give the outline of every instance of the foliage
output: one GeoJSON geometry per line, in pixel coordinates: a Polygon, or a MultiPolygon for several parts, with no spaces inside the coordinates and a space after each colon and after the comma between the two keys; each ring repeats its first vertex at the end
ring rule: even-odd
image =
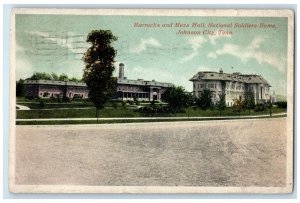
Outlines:
{"type": "Polygon", "coordinates": [[[69,79],[67,75],[65,74],[61,74],[58,79],[60,81],[69,81],[69,79]]]}
{"type": "Polygon", "coordinates": [[[226,107],[226,99],[225,101],[226,94],[225,93],[221,93],[220,95],[219,93],[219,99],[216,104],[216,108],[220,111],[223,111],[226,107]]]}
{"type": "Polygon", "coordinates": [[[242,99],[240,98],[232,100],[234,101],[233,106],[233,111],[236,112],[240,113],[243,109],[244,105],[244,103],[242,99]]]}
{"type": "Polygon", "coordinates": [[[59,80],[59,76],[55,73],[52,72],[51,75],[52,79],[58,81],[59,80]]]}
{"type": "Polygon", "coordinates": [[[118,105],[118,103],[116,101],[112,100],[111,102],[111,106],[115,109],[117,109],[118,105]]]}
{"type": "Polygon", "coordinates": [[[74,77],[73,77],[69,79],[69,81],[76,82],[81,82],[83,80],[80,80],[74,77]]]}
{"type": "Polygon", "coordinates": [[[202,110],[206,110],[213,107],[212,96],[212,92],[208,89],[204,89],[203,92],[200,97],[197,101],[197,102],[198,108],[199,106],[202,110]]]}
{"type": "Polygon", "coordinates": [[[24,80],[23,79],[19,79],[16,83],[16,96],[19,97],[23,97],[24,95],[24,87],[23,83],[24,85],[24,80]]]}
{"type": "Polygon", "coordinates": [[[254,111],[257,112],[261,111],[265,111],[266,107],[266,104],[262,103],[260,103],[256,105],[254,111]]]}
{"type": "Polygon", "coordinates": [[[140,103],[137,97],[135,95],[134,99],[134,103],[137,105],[141,104],[140,103]]]}
{"type": "Polygon", "coordinates": [[[244,103],[244,107],[248,109],[253,109],[255,106],[255,100],[254,93],[251,89],[247,89],[245,92],[244,96],[245,98],[244,103]]]}
{"type": "Polygon", "coordinates": [[[277,102],[274,103],[280,108],[285,109],[287,108],[287,102],[285,101],[279,101],[277,102]]]}
{"type": "Polygon", "coordinates": [[[40,101],[39,106],[39,108],[44,108],[45,106],[45,102],[44,101],[40,101]]]}
{"type": "Polygon", "coordinates": [[[43,72],[34,72],[34,74],[30,77],[26,79],[33,80],[45,80],[62,81],[69,81],[80,82],[81,80],[74,77],[70,78],[65,74],[64,73],[58,76],[56,73],[52,73],[50,74],[43,72]]]}
{"type": "Polygon", "coordinates": [[[115,70],[114,63],[114,59],[116,54],[116,50],[110,44],[118,39],[114,36],[110,30],[93,30],[88,34],[86,42],[91,43],[91,46],[84,54],[83,58],[85,66],[83,77],[84,82],[86,83],[89,90],[89,97],[95,106],[97,110],[96,111],[96,115],[98,118],[98,111],[103,108],[105,103],[110,99],[116,88],[117,80],[116,78],[112,77],[113,71],[115,70]]]}
{"type": "Polygon", "coordinates": [[[50,74],[43,72],[34,72],[34,74],[29,78],[26,79],[35,80],[53,80],[52,76],[50,74]]]}
{"type": "Polygon", "coordinates": [[[174,87],[176,86],[171,86],[173,87],[169,87],[162,95],[162,101],[167,102],[168,104],[168,108],[175,114],[181,109],[186,106],[187,106],[189,98],[188,94],[186,93],[184,88],[180,86],[174,87]]]}

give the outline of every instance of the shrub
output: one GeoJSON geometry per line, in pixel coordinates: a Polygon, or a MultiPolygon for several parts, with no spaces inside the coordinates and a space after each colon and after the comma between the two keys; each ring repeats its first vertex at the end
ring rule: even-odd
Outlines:
{"type": "Polygon", "coordinates": [[[114,109],[117,109],[118,105],[116,101],[111,101],[111,104],[114,109]]]}
{"type": "Polygon", "coordinates": [[[279,108],[287,108],[287,102],[285,101],[281,101],[279,102],[275,102],[275,103],[278,107],[279,108]]]}
{"type": "Polygon", "coordinates": [[[44,108],[45,106],[45,102],[44,101],[40,101],[39,106],[39,108],[44,108]]]}
{"type": "Polygon", "coordinates": [[[258,104],[255,106],[255,107],[254,111],[257,112],[264,111],[266,108],[266,104],[262,103],[258,104]]]}
{"type": "Polygon", "coordinates": [[[70,102],[72,100],[68,97],[64,97],[63,96],[62,101],[66,102],[70,102]]]}

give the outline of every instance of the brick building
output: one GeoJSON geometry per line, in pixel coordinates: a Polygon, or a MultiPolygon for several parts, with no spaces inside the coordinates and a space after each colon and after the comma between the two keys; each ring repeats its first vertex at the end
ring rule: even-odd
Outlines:
{"type": "MultiPolygon", "coordinates": [[[[117,79],[117,88],[115,94],[113,95],[113,99],[128,100],[134,100],[135,98],[139,100],[150,100],[148,101],[157,100],[161,100],[161,96],[167,88],[174,85],[171,83],[158,82],[154,80],[148,81],[141,79],[134,80],[124,77],[124,64],[120,62],[119,67],[119,75],[117,79]]],[[[24,85],[25,93],[25,97],[39,97],[43,98],[58,97],[67,97],[71,98],[75,97],[88,98],[88,89],[85,83],[79,82],[62,81],[42,80],[25,80],[24,85]]]]}
{"type": "Polygon", "coordinates": [[[72,98],[77,97],[84,98],[88,98],[88,90],[86,84],[81,82],[62,81],[42,80],[25,80],[24,83],[24,91],[25,97],[34,98],[38,97],[42,98],[59,97],[67,97],[72,98]]]}
{"type": "Polygon", "coordinates": [[[265,102],[270,99],[270,85],[262,76],[253,74],[242,74],[237,72],[232,74],[224,73],[221,68],[220,72],[203,71],[199,72],[190,79],[191,82],[193,82],[193,96],[200,97],[204,89],[208,89],[214,94],[212,99],[214,103],[219,100],[219,96],[221,93],[225,93],[225,100],[227,106],[233,106],[234,100],[239,98],[244,99],[246,89],[247,90],[251,90],[254,94],[255,104],[265,102]]]}

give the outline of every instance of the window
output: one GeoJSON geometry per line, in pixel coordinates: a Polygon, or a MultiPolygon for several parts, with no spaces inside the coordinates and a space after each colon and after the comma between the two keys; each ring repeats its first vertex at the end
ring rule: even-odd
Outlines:
{"type": "Polygon", "coordinates": [[[204,86],[204,84],[200,84],[200,88],[203,88],[204,86]]]}
{"type": "Polygon", "coordinates": [[[195,89],[195,84],[193,84],[193,88],[195,89]]]}

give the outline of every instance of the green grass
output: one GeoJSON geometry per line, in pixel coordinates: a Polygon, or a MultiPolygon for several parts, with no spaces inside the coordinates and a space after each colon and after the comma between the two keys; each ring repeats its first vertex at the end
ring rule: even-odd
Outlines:
{"type": "MultiPolygon", "coordinates": [[[[95,108],[92,103],[88,100],[78,100],[67,102],[59,102],[48,99],[35,99],[31,100],[22,98],[17,98],[17,103],[28,107],[32,109],[28,111],[17,111],[17,118],[20,119],[48,118],[95,118],[96,115],[95,108]],[[75,109],[77,108],[88,108],[86,109],[75,109]],[[41,106],[41,101],[43,101],[43,105],[41,106]],[[69,108],[67,109],[59,109],[61,108],[69,108]],[[44,109],[51,109],[49,110],[42,110],[44,109]]],[[[249,115],[249,110],[242,111],[241,113],[232,112],[232,108],[227,108],[221,112],[217,110],[202,110],[198,108],[195,109],[191,107],[183,109],[182,111],[175,114],[171,113],[142,113],[134,111],[133,106],[126,103],[126,107],[122,107],[122,101],[118,101],[114,102],[108,102],[105,104],[105,108],[100,110],[99,118],[132,117],[188,117],[188,113],[190,117],[205,117],[228,116],[242,116],[249,115]],[[116,108],[111,108],[114,104],[116,108]]],[[[269,110],[267,107],[265,111],[257,112],[253,110],[250,111],[250,115],[259,115],[269,114],[269,110]]],[[[279,113],[286,112],[286,110],[275,107],[272,108],[272,113],[279,113]]],[[[145,103],[140,103],[140,105],[148,105],[145,103]]]]}
{"type": "MultiPolygon", "coordinates": [[[[21,111],[17,111],[17,118],[28,118],[26,119],[33,118],[92,118],[96,117],[96,113],[95,109],[65,109],[57,110],[59,109],[55,109],[53,110],[39,110],[21,111]]],[[[141,115],[137,112],[135,112],[131,109],[127,109],[119,108],[117,109],[104,109],[100,110],[99,118],[100,117],[138,117],[141,115]]]]}
{"type": "MultiPolygon", "coordinates": [[[[242,115],[240,116],[253,115],[260,115],[269,114],[270,112],[271,111],[267,108],[263,111],[256,112],[253,110],[250,111],[250,115],[248,110],[243,111],[239,113],[232,110],[232,108],[228,107],[229,108],[225,108],[225,110],[220,112],[221,111],[215,110],[202,110],[198,108],[196,109],[190,108],[189,111],[189,115],[190,117],[199,116],[209,117],[212,116],[237,116],[242,115]]],[[[277,108],[273,107],[272,109],[272,113],[282,113],[287,111],[284,109],[277,108]]],[[[177,113],[176,116],[187,116],[189,110],[185,109],[186,112],[184,113],[177,113]]]]}
{"type": "MultiPolygon", "coordinates": [[[[17,118],[20,119],[46,118],[95,118],[96,114],[95,109],[94,108],[90,109],[65,109],[41,110],[37,109],[37,110],[22,111],[18,110],[17,113],[17,118]]],[[[143,113],[137,112],[132,109],[129,109],[120,107],[115,109],[114,108],[108,109],[101,109],[99,112],[99,118],[134,117],[188,117],[188,110],[186,109],[184,110],[185,112],[178,113],[175,115],[171,113],[143,113]]],[[[199,109],[193,110],[195,109],[190,108],[189,115],[191,117],[199,117],[197,116],[205,117],[228,116],[238,116],[249,115],[249,113],[247,110],[240,113],[233,112],[231,108],[227,108],[223,111],[221,113],[217,110],[203,110],[199,109]]],[[[269,108],[264,111],[258,112],[251,111],[250,115],[260,115],[269,114],[269,108]]],[[[286,112],[284,109],[276,108],[272,108],[272,113],[279,113],[286,112]]]]}

